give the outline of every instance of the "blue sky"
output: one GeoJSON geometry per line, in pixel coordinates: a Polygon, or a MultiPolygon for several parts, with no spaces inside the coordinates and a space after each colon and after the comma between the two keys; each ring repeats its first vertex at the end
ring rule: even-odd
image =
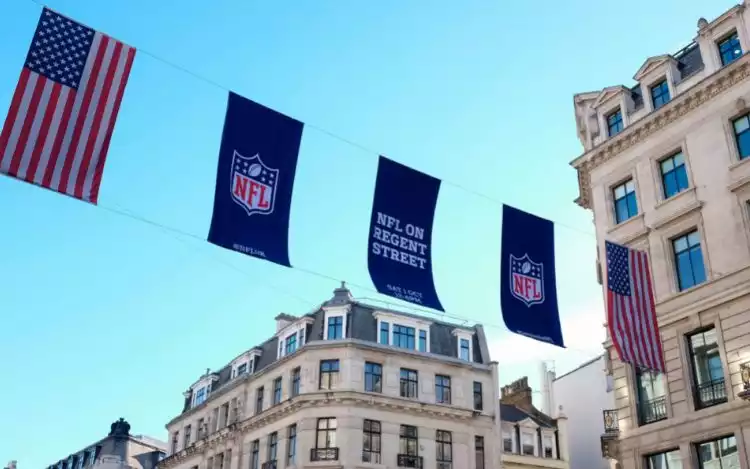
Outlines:
{"type": "MultiPolygon", "coordinates": [[[[208,232],[226,91],[153,58],[160,57],[257,101],[370,149],[366,151],[308,126],[303,137],[292,208],[290,255],[294,265],[349,281],[356,297],[374,297],[366,266],[366,240],[378,153],[472,190],[567,225],[556,227],[558,286],[564,334],[571,350],[562,351],[506,332],[499,311],[500,204],[445,183],[441,190],[435,220],[433,258],[437,291],[450,315],[484,323],[504,383],[526,374],[536,384],[539,360],[553,360],[558,371],[568,370],[598,352],[603,337],[601,291],[594,278],[595,240],[590,214],[571,203],[577,193],[576,175],[567,163],[581,153],[573,117],[572,94],[621,83],[631,85],[633,75],[647,56],[677,51],[694,37],[699,16],[715,17],[733,4],[726,2],[633,0],[628,6],[592,0],[527,2],[422,0],[366,2],[229,0],[218,2],[184,0],[177,9],[170,2],[50,0],[50,7],[139,48],[112,141],[97,208],[6,177],[0,177],[0,325],[1,418],[0,459],[18,459],[21,468],[46,466],[103,436],[116,418],[126,417],[135,431],[166,439],[164,424],[181,410],[182,392],[208,367],[215,369],[273,333],[273,317],[280,312],[302,314],[329,297],[336,282],[259,261],[113,213],[106,208],[128,212],[203,238],[208,232]]],[[[41,7],[28,0],[0,4],[0,111],[4,119],[41,7]]]]}

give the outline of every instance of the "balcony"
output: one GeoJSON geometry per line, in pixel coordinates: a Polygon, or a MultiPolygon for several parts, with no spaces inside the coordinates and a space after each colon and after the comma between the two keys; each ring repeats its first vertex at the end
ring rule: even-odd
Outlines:
{"type": "Polygon", "coordinates": [[[602,458],[618,459],[619,453],[618,439],[619,435],[619,423],[617,411],[616,409],[609,409],[603,411],[604,432],[600,438],[602,458]]]}
{"type": "Polygon", "coordinates": [[[437,461],[436,469],[452,469],[452,462],[448,461],[437,461]]]}
{"type": "Polygon", "coordinates": [[[422,469],[423,465],[423,458],[419,456],[414,455],[402,454],[397,454],[397,463],[398,467],[411,468],[418,469],[422,469]]]}
{"type": "Polygon", "coordinates": [[[696,385],[694,389],[694,394],[696,401],[696,408],[701,409],[727,402],[727,397],[724,378],[720,378],[696,385]]]}
{"type": "Polygon", "coordinates": [[[270,460],[263,463],[262,464],[262,469],[276,469],[277,467],[277,460],[270,460]]]}
{"type": "Polygon", "coordinates": [[[312,448],[310,452],[310,462],[325,461],[335,461],[339,459],[339,448],[335,447],[330,448],[312,448]]]}
{"type": "Polygon", "coordinates": [[[640,425],[644,425],[656,422],[667,418],[666,397],[662,396],[651,400],[640,403],[638,411],[639,415],[640,425]]]}

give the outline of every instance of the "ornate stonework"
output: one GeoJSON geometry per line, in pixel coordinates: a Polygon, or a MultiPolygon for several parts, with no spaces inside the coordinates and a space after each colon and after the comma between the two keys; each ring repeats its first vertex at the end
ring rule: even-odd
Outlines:
{"type": "Polygon", "coordinates": [[[750,76],[750,60],[745,56],[711,76],[707,77],[687,91],[657,111],[625,128],[622,133],[608,140],[573,162],[572,165],[577,169],[580,195],[575,202],[582,207],[591,209],[591,200],[590,173],[593,169],[658,132],[692,111],[697,109],[720,94],[746,79],[750,76]]]}

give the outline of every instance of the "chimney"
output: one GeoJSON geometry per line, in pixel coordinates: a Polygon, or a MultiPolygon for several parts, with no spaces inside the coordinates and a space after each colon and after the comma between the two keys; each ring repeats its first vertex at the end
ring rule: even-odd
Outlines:
{"type": "Polygon", "coordinates": [[[500,402],[504,404],[514,405],[522,409],[530,411],[533,409],[532,400],[532,391],[528,384],[528,378],[525,376],[502,388],[500,402]]]}
{"type": "Polygon", "coordinates": [[[285,327],[297,320],[298,318],[294,316],[285,313],[281,313],[275,317],[276,323],[276,332],[281,331],[285,327]]]}
{"type": "Polygon", "coordinates": [[[346,287],[345,281],[341,281],[341,286],[333,291],[334,294],[332,298],[326,302],[326,305],[332,306],[348,304],[353,300],[350,290],[346,287]]]}

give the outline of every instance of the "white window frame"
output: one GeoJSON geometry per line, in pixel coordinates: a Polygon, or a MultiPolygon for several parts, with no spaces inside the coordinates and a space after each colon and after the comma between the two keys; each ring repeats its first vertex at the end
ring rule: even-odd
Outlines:
{"type": "Polygon", "coordinates": [[[452,332],[453,335],[457,337],[457,342],[456,357],[462,360],[460,352],[461,352],[461,339],[468,340],[469,346],[469,358],[468,362],[473,363],[474,352],[473,347],[473,332],[467,330],[455,328],[452,332]]]}
{"type": "Polygon", "coordinates": [[[539,452],[539,457],[546,458],[546,456],[544,454],[544,438],[550,438],[552,442],[552,459],[557,459],[558,455],[557,448],[554,431],[546,430],[542,430],[542,446],[539,452]]]}
{"type": "Polygon", "coordinates": [[[521,441],[521,445],[518,445],[519,451],[519,455],[526,456],[538,456],[539,453],[537,448],[538,444],[538,440],[536,431],[527,427],[521,427],[520,431],[521,441]],[[523,452],[523,437],[526,435],[530,435],[533,443],[534,450],[532,455],[528,455],[523,452]]]}
{"type": "Polygon", "coordinates": [[[292,336],[297,336],[297,344],[295,352],[299,350],[304,345],[307,339],[306,332],[307,325],[311,324],[315,321],[313,318],[305,316],[281,329],[275,336],[277,338],[279,345],[277,351],[277,359],[280,359],[286,355],[286,339],[292,336]]]}
{"type": "Polygon", "coordinates": [[[503,427],[501,434],[501,443],[503,451],[505,453],[504,444],[504,440],[506,435],[510,435],[511,443],[511,450],[509,454],[516,454],[513,449],[517,448],[516,436],[515,427],[503,427]]]}
{"type": "Polygon", "coordinates": [[[210,396],[213,382],[219,379],[218,375],[214,373],[211,373],[203,377],[191,386],[191,403],[190,407],[193,408],[206,402],[207,402],[210,396]],[[196,404],[197,391],[204,388],[207,390],[206,391],[205,399],[200,404],[196,404]]]}
{"type": "Polygon", "coordinates": [[[393,326],[396,325],[407,327],[411,327],[415,329],[415,342],[413,350],[419,352],[419,342],[420,330],[426,332],[426,349],[425,353],[430,353],[430,327],[433,323],[429,321],[391,313],[382,311],[377,311],[372,314],[376,319],[377,343],[382,345],[380,341],[380,335],[381,323],[384,321],[389,324],[388,341],[388,346],[393,346],[394,340],[393,326]]]}
{"type": "Polygon", "coordinates": [[[238,370],[241,365],[247,364],[247,374],[253,374],[255,370],[255,363],[257,363],[257,359],[261,356],[261,349],[254,348],[245,352],[233,360],[230,364],[231,368],[231,372],[230,379],[234,379],[238,377],[238,370]]]}
{"type": "Polygon", "coordinates": [[[329,319],[335,317],[342,317],[342,335],[341,339],[346,339],[347,337],[348,316],[349,308],[347,307],[342,308],[328,308],[323,310],[325,311],[324,318],[324,329],[323,340],[328,340],[329,319]]]}

